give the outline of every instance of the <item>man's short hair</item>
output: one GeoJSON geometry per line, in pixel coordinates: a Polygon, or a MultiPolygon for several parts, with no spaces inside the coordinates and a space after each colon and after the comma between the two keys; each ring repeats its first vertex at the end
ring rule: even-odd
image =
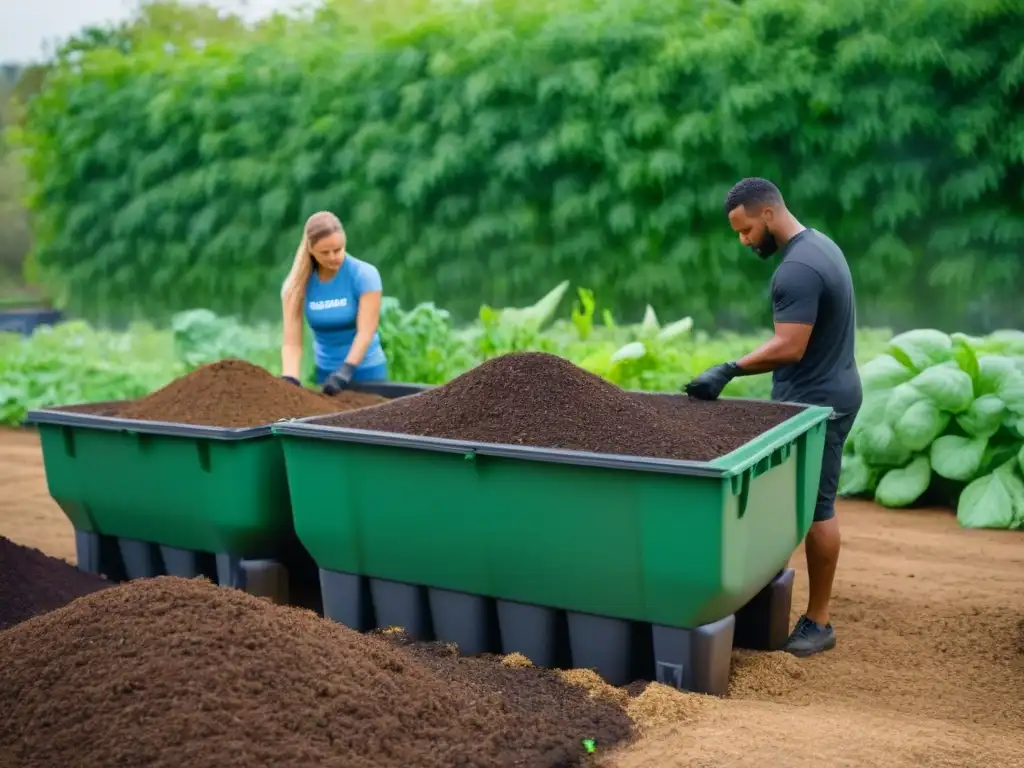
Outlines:
{"type": "Polygon", "coordinates": [[[743,179],[735,184],[726,196],[725,205],[726,215],[741,205],[746,209],[754,209],[769,205],[782,205],[784,202],[780,191],[776,185],[766,179],[753,177],[743,179]]]}

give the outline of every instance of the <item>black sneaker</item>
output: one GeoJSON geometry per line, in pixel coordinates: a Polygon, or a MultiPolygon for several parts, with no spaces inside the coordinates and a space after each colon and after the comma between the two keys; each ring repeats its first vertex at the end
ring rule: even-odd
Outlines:
{"type": "Polygon", "coordinates": [[[821,625],[809,619],[805,616],[800,616],[785,646],[785,650],[795,656],[802,658],[810,656],[833,649],[836,644],[836,637],[832,624],[821,625]]]}

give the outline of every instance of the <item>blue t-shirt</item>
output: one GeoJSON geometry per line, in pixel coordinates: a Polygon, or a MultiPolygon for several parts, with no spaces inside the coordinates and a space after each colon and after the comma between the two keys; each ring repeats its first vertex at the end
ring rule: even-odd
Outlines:
{"type": "MultiPolygon", "coordinates": [[[[321,282],[315,268],[306,286],[305,316],[314,336],[314,350],[316,367],[328,371],[337,370],[345,361],[355,337],[359,297],[366,293],[382,290],[382,281],[378,270],[372,265],[347,254],[337,274],[327,282],[321,282]]],[[[366,354],[357,370],[379,366],[387,361],[380,342],[379,333],[375,332],[366,354]]]]}

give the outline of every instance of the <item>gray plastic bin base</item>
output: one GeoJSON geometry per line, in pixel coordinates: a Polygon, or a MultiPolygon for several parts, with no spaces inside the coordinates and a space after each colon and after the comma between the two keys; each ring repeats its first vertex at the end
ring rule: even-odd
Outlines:
{"type": "Polygon", "coordinates": [[[75,529],[75,539],[77,566],[80,571],[102,576],[102,539],[97,533],[82,531],[75,529]]]}
{"type": "Polygon", "coordinates": [[[242,584],[243,576],[240,565],[241,561],[240,557],[227,553],[217,553],[216,560],[217,581],[220,586],[242,588],[242,584]]]}
{"type": "Polygon", "coordinates": [[[535,666],[549,668],[556,667],[558,656],[558,613],[556,609],[502,600],[497,600],[498,620],[503,654],[519,653],[527,657],[535,666]]]}
{"type": "Polygon", "coordinates": [[[255,560],[242,560],[239,564],[241,587],[246,593],[256,597],[266,598],[278,604],[285,605],[289,603],[289,581],[287,569],[279,562],[267,559],[255,560]]]}
{"type": "Polygon", "coordinates": [[[288,604],[290,596],[288,571],[284,565],[274,559],[255,559],[249,560],[227,553],[218,553],[215,558],[216,564],[217,581],[220,586],[238,589],[257,597],[264,597],[281,604],[288,604]]]}
{"type": "Polygon", "coordinates": [[[573,667],[593,669],[610,684],[616,686],[625,685],[630,682],[633,665],[632,643],[633,627],[630,621],[572,612],[567,612],[570,650],[573,667]]]}
{"type": "Polygon", "coordinates": [[[372,608],[367,581],[364,577],[352,574],[319,569],[319,577],[324,614],[325,618],[342,624],[354,630],[362,632],[372,629],[375,623],[372,616],[372,608]]]}
{"type": "Polygon", "coordinates": [[[429,611],[424,589],[420,586],[373,578],[370,582],[370,586],[377,626],[382,629],[393,627],[402,628],[411,639],[417,641],[428,641],[432,639],[429,611]]]}
{"type": "Polygon", "coordinates": [[[437,640],[456,644],[461,655],[470,656],[491,652],[493,648],[492,638],[494,634],[491,610],[491,601],[486,597],[441,589],[431,588],[428,592],[428,599],[435,636],[437,640]]]}
{"type": "Polygon", "coordinates": [[[691,629],[683,629],[654,625],[652,629],[656,681],[682,690],[715,695],[725,695],[728,689],[735,624],[735,617],[731,615],[718,621],[691,629]]]}
{"type": "Polygon", "coordinates": [[[194,551],[160,545],[159,549],[167,574],[184,578],[194,578],[200,575],[201,571],[199,554],[194,551]]]}
{"type": "Polygon", "coordinates": [[[736,614],[735,646],[753,650],[773,651],[781,650],[787,642],[791,628],[789,623],[792,604],[795,572],[791,569],[786,569],[781,572],[736,614]]]}
{"type": "Polygon", "coordinates": [[[123,538],[119,538],[118,543],[127,578],[130,580],[140,578],[150,578],[164,574],[158,547],[152,543],[123,538]]]}
{"type": "Polygon", "coordinates": [[[101,576],[113,582],[120,582],[128,579],[118,539],[114,537],[75,529],[75,539],[77,566],[79,570],[101,576]]]}

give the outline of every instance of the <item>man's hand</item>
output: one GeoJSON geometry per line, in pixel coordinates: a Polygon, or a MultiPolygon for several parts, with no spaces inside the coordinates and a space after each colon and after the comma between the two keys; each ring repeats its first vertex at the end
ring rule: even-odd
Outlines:
{"type": "Polygon", "coordinates": [[[355,367],[348,363],[344,363],[338,370],[328,376],[323,385],[322,392],[327,395],[332,396],[348,388],[354,375],[355,367]]]}
{"type": "Polygon", "coordinates": [[[744,373],[736,363],[728,362],[710,368],[685,385],[684,390],[687,395],[703,400],[716,400],[729,382],[734,378],[744,373]]]}

